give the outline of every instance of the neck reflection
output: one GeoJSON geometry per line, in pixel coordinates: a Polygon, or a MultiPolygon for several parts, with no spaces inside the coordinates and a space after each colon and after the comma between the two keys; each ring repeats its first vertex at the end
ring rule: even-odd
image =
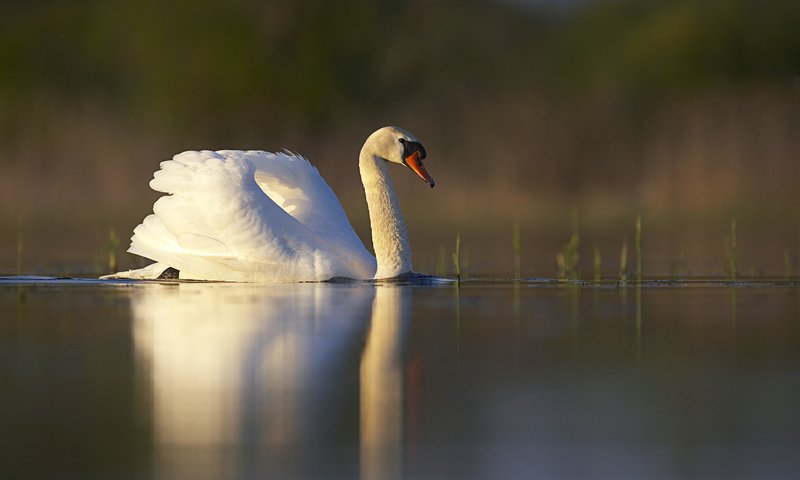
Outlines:
{"type": "Polygon", "coordinates": [[[377,287],[372,310],[372,319],[360,368],[360,386],[361,478],[366,480],[402,478],[403,444],[403,414],[404,392],[402,351],[408,322],[410,293],[410,287],[390,286],[377,287]]]}

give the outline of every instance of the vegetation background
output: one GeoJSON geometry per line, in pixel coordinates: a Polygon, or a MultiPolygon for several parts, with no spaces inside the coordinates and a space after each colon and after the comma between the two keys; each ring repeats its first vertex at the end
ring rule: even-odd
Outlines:
{"type": "MultiPolygon", "coordinates": [[[[149,212],[157,194],[146,185],[159,162],[185,149],[290,149],[307,155],[338,194],[356,229],[369,246],[368,220],[355,160],[364,138],[380,125],[397,124],[412,130],[428,148],[428,168],[438,184],[432,191],[401,169],[395,173],[415,253],[416,269],[432,272],[450,251],[460,230],[462,255],[471,271],[506,275],[514,269],[513,226],[519,224],[524,275],[553,275],[556,253],[579,228],[582,270],[589,271],[595,245],[602,254],[602,269],[614,275],[622,242],[633,242],[635,215],[642,213],[645,271],[662,275],[683,261],[692,275],[723,273],[731,247],[731,219],[737,219],[740,270],[756,274],[797,273],[800,155],[800,2],[789,0],[504,0],[335,0],[278,1],[234,0],[41,0],[5,2],[0,20],[0,273],[93,273],[107,271],[108,250],[125,249],[132,228],[149,212]]],[[[141,264],[137,258],[125,254],[118,259],[121,269],[141,264]]]]}

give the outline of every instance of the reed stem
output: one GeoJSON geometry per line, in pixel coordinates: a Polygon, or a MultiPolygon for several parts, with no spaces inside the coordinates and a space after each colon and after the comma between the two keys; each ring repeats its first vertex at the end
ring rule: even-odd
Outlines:
{"type": "Polygon", "coordinates": [[[736,280],[738,271],[737,236],[737,227],[736,218],[735,217],[731,219],[730,243],[729,268],[730,280],[736,280]]]}
{"type": "Polygon", "coordinates": [[[456,276],[456,285],[460,287],[461,276],[460,253],[460,230],[457,234],[455,244],[455,249],[452,255],[453,262],[456,276]]]}
{"type": "Polygon", "coordinates": [[[519,220],[515,220],[512,237],[512,245],[514,253],[514,279],[518,281],[521,279],[521,240],[520,227],[519,220]]]}
{"type": "Polygon", "coordinates": [[[641,283],[642,279],[642,235],[641,214],[638,214],[636,220],[635,245],[636,259],[637,263],[636,272],[636,281],[641,283]]]}
{"type": "Polygon", "coordinates": [[[559,272],[559,277],[563,280],[575,280],[579,278],[580,274],[579,262],[580,258],[579,250],[580,244],[580,237],[578,229],[578,211],[574,208],[572,220],[572,234],[569,241],[556,256],[556,261],[559,272]]]}

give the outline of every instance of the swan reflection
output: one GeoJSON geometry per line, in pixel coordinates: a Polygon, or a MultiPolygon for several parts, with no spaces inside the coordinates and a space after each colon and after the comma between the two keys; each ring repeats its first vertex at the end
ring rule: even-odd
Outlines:
{"type": "Polygon", "coordinates": [[[171,286],[148,286],[133,295],[134,334],[139,370],[145,377],[145,394],[151,396],[155,468],[159,476],[171,478],[219,478],[234,475],[248,477],[269,473],[283,478],[301,476],[392,478],[402,475],[403,389],[402,350],[410,300],[409,287],[361,285],[300,284],[277,286],[185,283],[171,286]]]}
{"type": "Polygon", "coordinates": [[[363,479],[389,479],[402,477],[402,447],[404,386],[402,364],[402,348],[408,321],[410,292],[407,287],[386,287],[377,289],[372,310],[372,320],[360,370],[360,391],[361,473],[363,479]]]}

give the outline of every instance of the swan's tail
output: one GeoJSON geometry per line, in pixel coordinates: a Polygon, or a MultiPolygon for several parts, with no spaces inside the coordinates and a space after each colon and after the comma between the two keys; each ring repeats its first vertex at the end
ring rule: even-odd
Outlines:
{"type": "Polygon", "coordinates": [[[149,280],[162,279],[166,270],[171,268],[167,265],[157,262],[140,269],[130,270],[115,273],[109,275],[101,276],[100,279],[122,279],[149,280]]]}
{"type": "Polygon", "coordinates": [[[125,279],[148,280],[163,279],[165,272],[170,268],[169,264],[163,262],[165,253],[178,250],[177,243],[174,236],[170,234],[156,215],[152,214],[146,217],[143,222],[134,229],[134,234],[131,240],[131,245],[128,252],[148,258],[162,260],[142,268],[120,272],[100,277],[102,279],[125,279]]]}

